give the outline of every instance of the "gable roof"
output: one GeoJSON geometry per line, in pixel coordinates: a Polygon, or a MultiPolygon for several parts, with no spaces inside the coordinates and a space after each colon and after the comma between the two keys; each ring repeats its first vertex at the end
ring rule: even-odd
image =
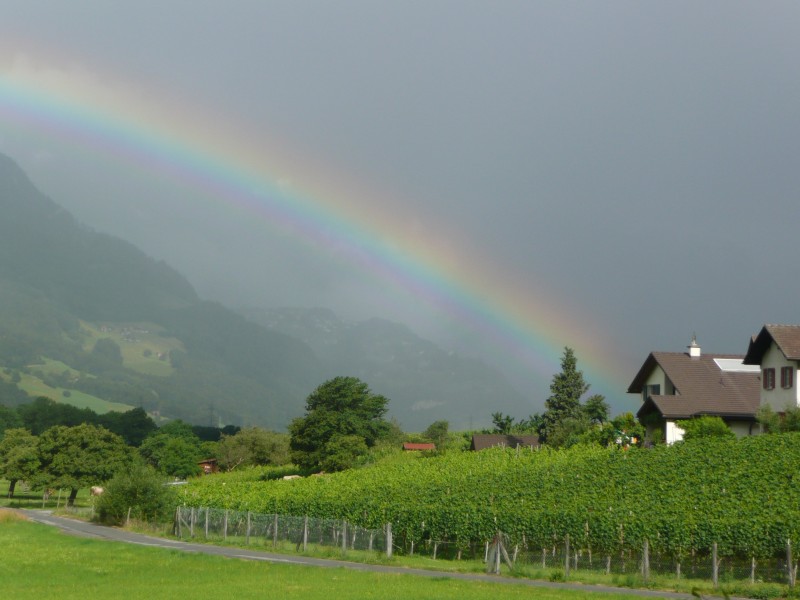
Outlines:
{"type": "Polygon", "coordinates": [[[780,325],[768,324],[763,326],[760,332],[751,339],[744,361],[745,364],[761,364],[761,360],[773,341],[788,360],[800,360],[800,325],[780,325]]]}
{"type": "Polygon", "coordinates": [[[676,395],[652,395],[636,414],[646,414],[656,408],[665,418],[686,418],[698,415],[711,415],[735,418],[754,418],[760,403],[760,373],[754,370],[750,372],[722,369],[716,359],[741,360],[742,355],[703,355],[699,357],[691,357],[686,353],[664,352],[652,352],[627,390],[631,393],[641,392],[648,377],[656,366],[661,367],[675,388],[676,395]]]}
{"type": "Polygon", "coordinates": [[[538,435],[514,435],[492,434],[473,434],[470,449],[475,451],[495,447],[505,447],[516,448],[517,446],[526,447],[539,447],[539,439],[538,435]]]}

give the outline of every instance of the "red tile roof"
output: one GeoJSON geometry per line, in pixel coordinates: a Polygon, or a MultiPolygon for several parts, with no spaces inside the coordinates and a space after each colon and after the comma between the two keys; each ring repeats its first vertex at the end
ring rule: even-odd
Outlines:
{"type": "Polygon", "coordinates": [[[431,443],[413,443],[407,442],[403,444],[403,450],[410,451],[434,451],[436,448],[435,444],[431,443]]]}

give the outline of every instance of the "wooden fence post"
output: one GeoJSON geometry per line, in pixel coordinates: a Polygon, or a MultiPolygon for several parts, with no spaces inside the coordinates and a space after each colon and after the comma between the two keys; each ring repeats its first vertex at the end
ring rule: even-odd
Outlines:
{"type": "Polygon", "coordinates": [[[208,539],[209,519],[209,509],[207,506],[205,509],[205,518],[204,531],[206,541],[208,539]]]}
{"type": "Polygon", "coordinates": [[[391,522],[386,523],[386,552],[387,558],[392,558],[393,554],[392,526],[391,522]]]}
{"type": "Polygon", "coordinates": [[[308,534],[308,516],[306,515],[304,519],[303,538],[303,552],[307,552],[308,534]]]}
{"type": "Polygon", "coordinates": [[[569,577],[570,567],[570,537],[568,533],[565,538],[565,579],[569,577]]]}
{"type": "Polygon", "coordinates": [[[348,548],[347,537],[347,521],[342,521],[342,533],[341,531],[342,538],[342,554],[346,553],[348,548]]]}
{"type": "Polygon", "coordinates": [[[718,585],[718,570],[719,564],[717,556],[718,556],[718,549],[717,542],[713,542],[712,547],[712,582],[715,589],[718,585]]]}
{"type": "Polygon", "coordinates": [[[180,506],[177,506],[176,511],[176,518],[175,516],[176,524],[175,529],[177,537],[180,539],[182,539],[181,523],[180,506]]]}
{"type": "Polygon", "coordinates": [[[273,547],[277,547],[278,537],[278,515],[277,512],[274,516],[273,538],[273,547]]]}
{"type": "Polygon", "coordinates": [[[246,545],[250,544],[251,522],[251,512],[247,510],[247,515],[246,536],[246,545]]]}
{"type": "Polygon", "coordinates": [[[649,579],[650,570],[649,557],[649,540],[645,538],[643,545],[642,572],[643,578],[646,585],[649,579]]]}
{"type": "Polygon", "coordinates": [[[227,540],[228,522],[228,516],[229,512],[227,509],[224,511],[223,532],[223,540],[227,540]]]}
{"type": "Polygon", "coordinates": [[[795,573],[793,565],[793,561],[791,545],[791,540],[787,539],[786,549],[787,571],[787,575],[789,587],[793,588],[795,584],[795,573]]]}
{"type": "Polygon", "coordinates": [[[190,521],[189,525],[190,539],[194,537],[195,512],[195,507],[191,507],[190,512],[190,521]]]}

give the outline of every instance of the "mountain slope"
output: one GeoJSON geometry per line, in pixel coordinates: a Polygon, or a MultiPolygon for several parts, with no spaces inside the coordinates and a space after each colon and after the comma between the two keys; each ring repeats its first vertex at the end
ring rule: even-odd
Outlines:
{"type": "Polygon", "coordinates": [[[73,395],[144,408],[167,417],[179,417],[197,424],[253,424],[283,429],[292,418],[302,414],[306,396],[325,379],[340,375],[357,376],[390,400],[389,411],[406,429],[421,430],[435,420],[447,419],[454,429],[485,425],[494,410],[525,417],[531,411],[526,401],[499,373],[480,362],[445,351],[418,336],[405,326],[378,319],[348,324],[326,310],[283,309],[234,312],[218,304],[201,300],[184,276],[123,240],[90,230],[38,190],[10,158],[0,155],[0,356],[0,403],[20,402],[13,380],[62,392],[61,402],[73,395]],[[170,342],[145,344],[119,332],[146,330],[170,342]],[[149,355],[132,357],[133,348],[149,355]],[[124,353],[113,350],[122,344],[124,353]]]}
{"type": "Polygon", "coordinates": [[[415,334],[407,326],[380,319],[372,319],[355,323],[347,323],[327,309],[251,309],[239,310],[248,318],[272,330],[296,337],[312,347],[322,362],[327,375],[347,373],[366,381],[373,390],[390,398],[390,411],[407,429],[420,431],[436,420],[448,420],[453,428],[463,429],[488,425],[492,412],[501,411],[521,417],[532,413],[531,405],[507,381],[503,375],[480,361],[445,351],[415,334]]]}
{"type": "Polygon", "coordinates": [[[0,366],[9,369],[27,368],[41,357],[53,358],[87,374],[74,382],[75,388],[107,400],[144,407],[165,415],[204,423],[210,420],[284,427],[292,417],[301,413],[305,396],[320,382],[321,368],[311,348],[285,335],[256,327],[228,309],[199,299],[188,281],[167,265],[149,257],[127,242],[90,230],[47,197],[40,193],[10,158],[0,155],[0,312],[0,366]],[[100,324],[152,323],[164,328],[165,334],[181,340],[186,351],[169,353],[175,371],[168,377],[154,377],[100,360],[84,347],[87,332],[81,328],[80,320],[100,324]]]}

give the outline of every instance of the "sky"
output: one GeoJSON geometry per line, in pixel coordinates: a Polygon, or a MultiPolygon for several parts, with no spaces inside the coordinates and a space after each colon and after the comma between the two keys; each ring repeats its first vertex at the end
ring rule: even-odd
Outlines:
{"type": "Polygon", "coordinates": [[[564,346],[573,347],[593,392],[604,394],[615,412],[638,409],[637,400],[624,393],[650,350],[683,351],[694,333],[705,352],[742,353],[763,323],[799,323],[800,280],[795,262],[800,208],[800,3],[773,1],[573,2],[436,0],[387,2],[140,0],[135,2],[0,0],[0,151],[15,159],[40,189],[92,228],[120,236],[183,273],[203,297],[234,307],[328,307],[347,319],[385,318],[398,321],[449,350],[483,359],[503,370],[540,411],[564,346]]]}

